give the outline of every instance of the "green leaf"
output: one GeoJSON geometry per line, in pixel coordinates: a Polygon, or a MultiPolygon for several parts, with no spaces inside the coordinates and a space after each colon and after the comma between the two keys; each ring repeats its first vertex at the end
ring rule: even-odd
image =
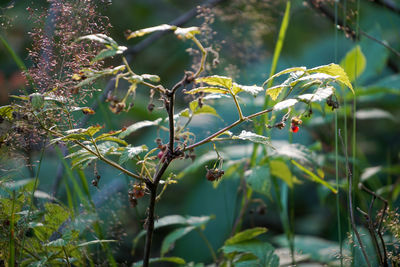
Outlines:
{"type": "Polygon", "coordinates": [[[306,70],[306,67],[293,67],[281,71],[273,75],[264,82],[262,86],[264,87],[268,82],[282,75],[287,74],[293,72],[298,72],[296,71],[303,72],[303,74],[306,70]]]}
{"type": "Polygon", "coordinates": [[[229,94],[229,91],[226,89],[218,87],[200,87],[184,92],[187,94],[196,94],[201,92],[206,93],[212,93],[225,94],[229,94]]]}
{"type": "Polygon", "coordinates": [[[147,74],[143,74],[140,76],[144,79],[148,80],[152,82],[158,82],[160,81],[160,77],[157,75],[147,74]]]}
{"type": "Polygon", "coordinates": [[[68,245],[68,242],[65,240],[61,238],[60,238],[58,239],[57,239],[53,241],[46,243],[45,246],[50,247],[62,247],[68,245]]]}
{"type": "Polygon", "coordinates": [[[355,81],[364,71],[366,67],[366,58],[363,53],[360,46],[356,45],[354,48],[347,53],[340,63],[340,65],[344,70],[347,73],[348,77],[351,82],[355,81]]]}
{"type": "Polygon", "coordinates": [[[128,40],[132,38],[139,37],[152,33],[156,31],[177,30],[177,26],[162,24],[163,25],[156,26],[138,30],[129,34],[127,38],[128,40]]]}
{"type": "Polygon", "coordinates": [[[225,241],[224,245],[230,245],[235,244],[252,239],[266,232],[267,232],[267,228],[261,227],[256,227],[254,228],[248,229],[238,233],[233,236],[225,241]]]}
{"type": "Polygon", "coordinates": [[[179,228],[177,229],[167,235],[164,239],[161,246],[161,256],[163,256],[169,251],[172,249],[176,241],[190,232],[196,228],[193,226],[187,226],[189,227],[179,228]]]}
{"type": "Polygon", "coordinates": [[[263,165],[261,166],[257,166],[251,169],[248,177],[246,181],[249,186],[255,191],[266,196],[270,196],[270,192],[271,184],[269,167],[267,165],[263,165]]]}
{"type": "Polygon", "coordinates": [[[268,145],[270,145],[270,142],[268,137],[263,136],[256,134],[255,133],[243,130],[238,136],[232,136],[232,139],[236,139],[247,140],[252,142],[257,143],[268,145]]]}
{"type": "Polygon", "coordinates": [[[220,117],[215,109],[211,106],[204,104],[203,104],[201,108],[197,108],[193,113],[195,115],[204,114],[208,114],[213,115],[220,118],[220,117]]]}
{"type": "Polygon", "coordinates": [[[211,85],[220,86],[228,89],[232,88],[232,78],[223,76],[216,75],[212,75],[214,76],[202,77],[195,79],[195,83],[205,83],[211,85]]]}
{"type": "Polygon", "coordinates": [[[281,179],[286,183],[287,183],[290,188],[294,187],[293,186],[293,177],[291,172],[289,168],[286,164],[286,163],[281,160],[270,160],[269,164],[270,168],[271,175],[275,176],[281,179]]]}
{"type": "Polygon", "coordinates": [[[396,117],[394,116],[389,112],[385,110],[373,108],[374,109],[363,109],[357,110],[355,115],[357,119],[362,120],[371,119],[375,119],[379,120],[384,119],[389,119],[393,121],[397,121],[396,117]]]}
{"type": "Polygon", "coordinates": [[[334,90],[335,89],[331,86],[326,86],[328,87],[321,87],[317,89],[315,93],[311,94],[307,94],[299,95],[297,98],[300,100],[310,102],[322,101],[322,100],[326,99],[333,94],[334,90]]]}
{"type": "Polygon", "coordinates": [[[118,50],[113,50],[115,49],[109,50],[111,49],[103,49],[103,50],[99,52],[99,53],[92,61],[92,63],[106,58],[115,56],[118,52],[118,50]]]}
{"type": "Polygon", "coordinates": [[[125,147],[121,154],[119,161],[119,164],[122,164],[133,158],[140,153],[148,151],[148,149],[146,145],[145,145],[133,147],[129,146],[125,147]]]}
{"type": "Polygon", "coordinates": [[[291,160],[292,164],[293,164],[310,177],[312,181],[316,182],[326,187],[331,190],[334,194],[337,194],[337,189],[336,189],[331,185],[327,182],[311,171],[294,160],[291,160]]]}
{"type": "Polygon", "coordinates": [[[280,85],[279,85],[269,88],[266,90],[266,94],[270,96],[272,100],[276,100],[283,89],[289,85],[285,84],[282,84],[280,85]]]}
{"type": "Polygon", "coordinates": [[[11,121],[12,119],[13,121],[13,115],[12,115],[15,109],[14,107],[10,105],[5,105],[7,106],[1,106],[0,109],[0,115],[2,118],[6,118],[11,121]]]}
{"type": "Polygon", "coordinates": [[[233,87],[232,91],[234,95],[235,95],[240,92],[245,92],[250,94],[254,96],[257,96],[260,92],[264,91],[264,88],[256,85],[250,86],[240,85],[236,83],[233,83],[233,87]]]}
{"type": "Polygon", "coordinates": [[[276,104],[273,108],[273,110],[277,111],[282,110],[293,106],[299,101],[296,99],[289,99],[282,101],[276,104]]]}
{"type": "Polygon", "coordinates": [[[77,41],[85,40],[89,40],[98,42],[104,44],[108,44],[112,46],[118,46],[118,44],[110,37],[104,34],[93,34],[89,35],[83,36],[77,39],[77,41]]]}
{"type": "Polygon", "coordinates": [[[79,244],[78,247],[89,246],[87,245],[98,244],[106,243],[115,242],[119,242],[116,240],[94,240],[90,241],[82,243],[79,244]]]}
{"type": "Polygon", "coordinates": [[[149,121],[147,120],[138,122],[131,125],[124,131],[120,133],[118,137],[120,138],[124,138],[134,132],[142,128],[151,126],[155,126],[160,124],[162,120],[163,119],[159,118],[153,121],[149,121]]]}
{"type": "Polygon", "coordinates": [[[336,80],[348,87],[353,93],[354,95],[354,90],[348,77],[346,73],[343,69],[343,68],[336,64],[332,63],[328,65],[319,66],[306,71],[308,72],[306,73],[323,73],[334,76],[337,76],[336,80]]]}
{"type": "MultiPolygon", "coordinates": [[[[148,261],[151,263],[162,262],[169,262],[181,265],[186,264],[185,260],[181,258],[177,257],[162,257],[160,258],[152,258],[148,261]]],[[[143,261],[140,261],[133,264],[132,267],[139,267],[143,266],[143,261]]]]}
{"type": "MultiPolygon", "coordinates": [[[[262,242],[255,240],[253,241],[245,242],[231,245],[223,246],[222,249],[225,254],[238,252],[241,253],[250,253],[256,256],[258,260],[256,264],[252,265],[247,264],[247,266],[268,267],[279,267],[279,257],[274,254],[274,249],[275,250],[273,246],[266,242],[262,242]]],[[[241,266],[246,266],[245,264],[241,266]]],[[[250,263],[253,261],[249,262],[250,263]]]]}

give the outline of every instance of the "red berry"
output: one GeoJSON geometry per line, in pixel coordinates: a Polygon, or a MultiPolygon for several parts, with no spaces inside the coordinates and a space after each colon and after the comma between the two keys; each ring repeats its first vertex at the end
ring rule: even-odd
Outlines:
{"type": "Polygon", "coordinates": [[[164,151],[160,151],[157,156],[160,160],[162,158],[164,153],[162,152],[164,151]]]}
{"type": "Polygon", "coordinates": [[[291,130],[293,133],[294,133],[298,132],[299,128],[298,126],[292,125],[291,130]]]}

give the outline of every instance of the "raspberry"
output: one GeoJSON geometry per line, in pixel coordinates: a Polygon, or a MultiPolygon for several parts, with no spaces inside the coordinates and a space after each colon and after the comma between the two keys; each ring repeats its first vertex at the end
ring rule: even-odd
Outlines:
{"type": "Polygon", "coordinates": [[[299,127],[295,125],[292,125],[291,127],[291,131],[294,133],[298,132],[299,131],[299,127]]]}

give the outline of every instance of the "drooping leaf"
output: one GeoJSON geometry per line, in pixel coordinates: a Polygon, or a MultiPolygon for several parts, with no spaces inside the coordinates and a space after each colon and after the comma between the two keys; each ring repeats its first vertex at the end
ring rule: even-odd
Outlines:
{"type": "Polygon", "coordinates": [[[346,73],[343,69],[343,68],[336,64],[332,63],[328,65],[319,66],[308,70],[307,69],[307,73],[324,73],[333,76],[337,76],[336,80],[348,87],[353,93],[354,95],[354,90],[348,77],[346,73]]]}
{"type": "Polygon", "coordinates": [[[127,51],[127,47],[123,46],[116,46],[118,47],[113,46],[112,47],[105,49],[99,52],[99,54],[91,61],[92,63],[106,58],[116,56],[114,55],[122,54],[126,49],[127,51]]]}
{"type": "Polygon", "coordinates": [[[189,226],[187,227],[179,228],[168,234],[164,239],[161,246],[161,256],[163,256],[172,249],[176,241],[190,232],[196,228],[193,226],[189,226]]]}
{"type": "Polygon", "coordinates": [[[177,29],[177,26],[162,24],[163,25],[156,26],[138,30],[131,33],[127,36],[127,38],[128,40],[132,38],[139,37],[152,33],[156,31],[160,31],[173,30],[177,29]]]}
{"type": "Polygon", "coordinates": [[[267,232],[267,228],[261,227],[257,227],[253,228],[247,229],[234,235],[234,236],[230,238],[225,241],[224,245],[230,245],[239,243],[245,241],[250,240],[266,232],[267,232]]]}
{"type": "Polygon", "coordinates": [[[255,133],[243,130],[238,136],[232,136],[232,139],[236,139],[247,140],[256,143],[258,143],[266,145],[270,145],[270,142],[268,137],[263,136],[256,134],[255,133]]]}
{"type": "Polygon", "coordinates": [[[210,93],[225,94],[229,94],[229,91],[226,89],[218,87],[200,87],[184,92],[187,94],[196,94],[201,92],[206,93],[210,93]]]}
{"type": "Polygon", "coordinates": [[[277,111],[282,110],[293,106],[299,101],[296,99],[288,99],[283,101],[282,101],[276,104],[273,108],[276,112],[277,111]]]}
{"type": "Polygon", "coordinates": [[[340,65],[344,70],[347,73],[348,77],[351,82],[355,81],[364,71],[366,67],[366,59],[359,45],[356,45],[354,48],[347,53],[340,63],[340,65]]]}
{"type": "Polygon", "coordinates": [[[113,242],[119,242],[116,240],[91,240],[93,241],[84,242],[79,244],[78,247],[80,247],[96,244],[108,243],[113,242]]]}
{"type": "MultiPolygon", "coordinates": [[[[159,258],[151,258],[149,261],[149,263],[165,262],[169,262],[177,264],[182,265],[186,264],[185,260],[181,258],[177,257],[163,257],[159,258]]],[[[143,261],[140,261],[133,264],[132,267],[142,267],[143,265],[143,261]]]]}
{"type": "Polygon", "coordinates": [[[232,88],[232,78],[223,76],[216,75],[212,75],[214,76],[202,77],[195,79],[195,83],[205,83],[210,85],[219,86],[229,89],[232,88]]]}
{"type": "Polygon", "coordinates": [[[311,171],[297,162],[293,160],[291,160],[292,164],[293,164],[297,167],[302,171],[308,175],[311,180],[320,184],[326,187],[332,191],[335,195],[337,193],[337,189],[336,189],[331,185],[327,182],[311,171]]]}
{"type": "Polygon", "coordinates": [[[146,145],[145,145],[133,147],[129,146],[125,147],[121,154],[119,161],[119,164],[122,164],[133,158],[140,153],[148,151],[148,149],[146,145]]]}
{"type": "Polygon", "coordinates": [[[253,168],[249,171],[250,173],[247,179],[246,180],[247,184],[256,192],[257,192],[266,196],[270,195],[271,182],[270,177],[270,171],[268,166],[267,165],[263,165],[261,166],[257,166],[253,168]]]}
{"type": "Polygon", "coordinates": [[[142,128],[151,126],[155,126],[160,124],[162,120],[161,118],[160,118],[153,121],[146,121],[148,120],[138,122],[131,125],[124,131],[120,133],[118,137],[120,138],[124,138],[134,132],[142,128]]]}
{"type": "Polygon", "coordinates": [[[333,94],[334,90],[334,88],[330,86],[326,86],[328,87],[322,87],[318,88],[316,92],[312,94],[307,94],[299,95],[297,98],[304,101],[311,102],[321,101],[325,99],[326,99],[333,94]]]}
{"type": "Polygon", "coordinates": [[[288,186],[292,188],[293,186],[293,177],[291,172],[289,168],[286,164],[286,163],[281,160],[271,160],[269,163],[271,175],[275,176],[283,180],[284,182],[288,184],[288,186]]]}

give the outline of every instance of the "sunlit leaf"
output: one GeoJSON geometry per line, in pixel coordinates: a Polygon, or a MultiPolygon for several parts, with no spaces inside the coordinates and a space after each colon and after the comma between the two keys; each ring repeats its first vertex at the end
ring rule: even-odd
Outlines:
{"type": "Polygon", "coordinates": [[[283,89],[289,85],[284,84],[280,84],[282,85],[279,85],[269,88],[266,90],[266,94],[270,96],[272,100],[276,100],[283,89]]]}
{"type": "Polygon", "coordinates": [[[261,227],[257,227],[253,228],[247,229],[234,235],[234,236],[230,238],[225,241],[224,245],[228,245],[235,244],[252,239],[266,232],[267,232],[267,228],[261,227]]]}
{"type": "Polygon", "coordinates": [[[11,120],[13,119],[13,116],[12,115],[15,108],[14,107],[10,105],[5,105],[7,106],[1,106],[0,109],[0,116],[4,118],[8,118],[6,119],[11,120]]]}
{"type": "Polygon", "coordinates": [[[288,184],[288,186],[292,188],[293,186],[293,177],[291,172],[289,168],[286,163],[281,160],[271,160],[269,163],[271,175],[272,175],[281,179],[286,183],[288,184]]]}
{"type": "Polygon", "coordinates": [[[162,24],[162,25],[151,27],[135,31],[129,34],[127,37],[128,40],[135,37],[139,37],[152,33],[156,31],[160,31],[173,30],[177,29],[177,26],[162,24]]]}
{"type": "Polygon", "coordinates": [[[263,89],[265,88],[254,85],[252,86],[250,86],[240,85],[236,83],[233,83],[233,88],[232,90],[235,95],[240,92],[245,92],[250,94],[254,96],[255,96],[259,93],[265,90],[263,89]]]}
{"type": "Polygon", "coordinates": [[[308,175],[311,180],[320,184],[326,187],[336,194],[337,193],[337,189],[336,189],[331,185],[327,182],[311,171],[297,162],[293,160],[291,160],[292,164],[293,164],[297,167],[302,171],[308,175]]]}
{"type": "Polygon", "coordinates": [[[189,39],[193,38],[194,35],[200,33],[200,29],[198,27],[194,27],[182,28],[178,27],[174,32],[179,38],[185,39],[189,39]]]}
{"type": "Polygon", "coordinates": [[[275,79],[275,78],[288,73],[295,72],[299,71],[304,72],[306,71],[306,67],[292,67],[294,68],[289,68],[281,71],[273,75],[264,82],[262,86],[264,87],[269,81],[275,79]]]}
{"type": "Polygon", "coordinates": [[[348,77],[351,82],[355,81],[364,71],[366,67],[366,59],[359,45],[356,45],[354,48],[347,53],[340,63],[340,65],[344,70],[347,73],[348,77]]]}
{"type": "Polygon", "coordinates": [[[126,130],[120,133],[118,137],[120,138],[124,138],[134,132],[142,128],[151,126],[155,126],[160,124],[162,120],[163,119],[159,118],[153,121],[146,121],[148,120],[138,122],[129,126],[126,130]]]}
{"type": "Polygon", "coordinates": [[[137,155],[144,152],[148,151],[148,149],[146,145],[145,145],[133,147],[129,146],[125,147],[121,154],[119,161],[119,164],[122,164],[132,159],[137,155]]]}
{"type": "Polygon", "coordinates": [[[270,144],[269,138],[264,136],[259,135],[252,132],[247,131],[243,130],[238,136],[232,136],[232,139],[236,139],[247,140],[252,142],[257,143],[268,145],[270,144]]]}
{"type": "Polygon", "coordinates": [[[343,68],[336,64],[332,63],[328,65],[319,66],[308,70],[307,69],[307,73],[323,73],[334,76],[337,76],[336,80],[348,87],[353,93],[354,95],[354,91],[350,81],[346,73],[343,69],[343,68]]]}
{"type": "Polygon", "coordinates": [[[108,243],[113,242],[119,242],[116,240],[94,240],[86,242],[85,242],[78,244],[78,247],[80,247],[96,244],[108,243]]]}
{"type": "Polygon", "coordinates": [[[311,102],[321,101],[325,99],[326,99],[333,94],[334,90],[334,88],[330,86],[326,87],[322,87],[318,88],[316,92],[312,94],[307,94],[299,95],[297,98],[304,101],[311,102]]]}
{"type": "Polygon", "coordinates": [[[144,79],[148,80],[152,82],[158,82],[160,81],[160,77],[157,75],[147,74],[143,74],[140,76],[144,79]]]}
{"type": "Polygon", "coordinates": [[[276,112],[277,111],[282,110],[293,106],[299,101],[296,99],[288,99],[283,101],[282,101],[276,104],[273,108],[276,112]]]}
{"type": "Polygon", "coordinates": [[[110,37],[104,34],[93,34],[89,35],[83,36],[77,39],[77,41],[85,40],[89,40],[99,42],[103,44],[108,44],[116,47],[118,44],[110,37]]]}
{"type": "Polygon", "coordinates": [[[214,76],[202,77],[195,79],[195,82],[198,83],[205,83],[211,85],[220,86],[229,89],[232,87],[232,78],[223,76],[216,75],[212,75],[214,76]]]}

